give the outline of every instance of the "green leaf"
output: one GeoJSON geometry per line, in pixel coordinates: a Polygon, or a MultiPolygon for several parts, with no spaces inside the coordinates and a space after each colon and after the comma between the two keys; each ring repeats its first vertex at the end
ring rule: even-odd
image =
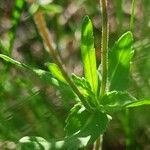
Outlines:
{"type": "Polygon", "coordinates": [[[120,110],[125,109],[128,104],[132,104],[131,103],[136,101],[136,99],[128,93],[127,92],[123,92],[114,91],[110,92],[109,92],[102,97],[101,101],[101,105],[103,105],[104,109],[104,111],[109,112],[115,112],[120,110]]]}
{"type": "Polygon", "coordinates": [[[72,79],[74,83],[79,87],[77,88],[80,88],[81,93],[82,91],[82,95],[83,93],[85,97],[86,95],[87,97],[88,93],[93,93],[91,87],[89,83],[84,77],[80,77],[74,74],[72,74],[72,79]]]}
{"type": "Polygon", "coordinates": [[[48,84],[52,85],[58,89],[59,89],[59,90],[61,94],[63,98],[64,96],[64,99],[75,99],[75,95],[69,86],[59,80],[58,80],[49,72],[41,69],[33,68],[25,64],[19,62],[5,55],[1,54],[0,53],[0,58],[1,58],[6,61],[18,66],[22,68],[28,69],[29,70],[37,76],[44,82],[47,84],[48,84]]]}
{"type": "Polygon", "coordinates": [[[67,119],[66,120],[66,125],[65,129],[66,133],[67,136],[71,135],[77,132],[81,129],[82,125],[81,123],[84,122],[86,122],[87,119],[89,114],[87,113],[86,112],[84,107],[82,107],[82,105],[78,103],[79,104],[77,104],[70,110],[70,114],[69,114],[67,119]]]}
{"type": "Polygon", "coordinates": [[[92,112],[88,112],[82,105],[78,104],[72,108],[70,113],[66,121],[67,123],[65,129],[68,136],[73,135],[77,138],[82,138],[89,137],[88,143],[86,144],[93,144],[96,139],[100,136],[101,133],[102,135],[105,131],[108,123],[108,119],[107,115],[99,111],[92,112]]]}
{"type": "Polygon", "coordinates": [[[130,66],[132,57],[134,52],[132,48],[133,39],[132,34],[131,32],[128,32],[126,33],[120,37],[118,41],[117,41],[112,49],[109,53],[109,61],[108,70],[109,86],[110,91],[115,90],[123,91],[127,89],[128,85],[129,75],[130,66]]]}
{"type": "Polygon", "coordinates": [[[0,58],[2,58],[4,60],[13,64],[21,67],[23,65],[21,63],[5,55],[1,54],[0,53],[0,58]]]}
{"type": "Polygon", "coordinates": [[[50,4],[48,5],[44,5],[40,6],[41,9],[49,13],[61,13],[62,11],[62,7],[59,5],[54,4],[50,4]]]}
{"type": "Polygon", "coordinates": [[[67,83],[62,74],[59,68],[56,64],[52,63],[46,63],[46,65],[51,73],[52,73],[54,77],[63,82],[67,84],[67,83]]]}
{"type": "Polygon", "coordinates": [[[97,97],[96,96],[94,92],[93,92],[91,87],[88,81],[83,77],[76,76],[75,74],[72,74],[72,79],[75,84],[76,84],[80,91],[85,97],[90,105],[93,107],[97,107],[98,103],[97,97]]]}
{"type": "Polygon", "coordinates": [[[139,100],[131,103],[125,106],[128,108],[137,107],[138,107],[146,105],[150,105],[150,99],[148,100],[139,100]]]}
{"type": "Polygon", "coordinates": [[[5,61],[10,62],[10,63],[20,67],[22,67],[31,71],[38,76],[44,81],[56,86],[60,85],[59,84],[57,80],[52,76],[53,75],[48,72],[44,70],[40,69],[33,68],[25,64],[19,62],[5,55],[1,54],[0,53],[0,58],[4,59],[5,61]]]}
{"type": "Polygon", "coordinates": [[[82,59],[84,67],[84,71],[85,77],[90,84],[92,88],[93,92],[97,93],[98,83],[98,77],[97,72],[96,59],[95,52],[94,43],[93,28],[92,23],[88,16],[87,15],[84,19],[82,26],[81,39],[81,51],[82,59]]]}

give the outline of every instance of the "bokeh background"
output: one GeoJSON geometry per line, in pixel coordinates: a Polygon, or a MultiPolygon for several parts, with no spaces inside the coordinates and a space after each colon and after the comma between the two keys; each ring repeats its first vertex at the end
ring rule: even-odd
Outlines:
{"type": "MultiPolygon", "coordinates": [[[[73,105],[74,101],[74,97],[69,96],[67,92],[60,93],[57,88],[53,87],[47,83],[42,81],[36,76],[29,71],[24,70],[0,60],[0,149],[16,149],[16,144],[19,139],[27,135],[34,135],[43,137],[48,140],[55,139],[61,139],[64,135],[65,120],[70,109],[73,105]]],[[[82,76],[83,72],[80,53],[80,35],[82,20],[85,15],[89,15],[94,24],[95,47],[98,60],[100,60],[101,22],[99,3],[98,0],[54,0],[50,3],[58,6],[51,11],[46,12],[45,17],[47,24],[59,53],[69,74],[74,73],[82,76]]],[[[42,41],[37,30],[32,16],[29,12],[30,5],[25,1],[21,3],[22,0],[20,0],[20,8],[16,7],[17,0],[0,0],[0,38],[2,44],[11,50],[10,56],[17,60],[30,65],[30,66],[47,70],[47,66],[43,65],[47,62],[51,62],[51,58],[44,48],[42,41]],[[16,12],[16,19],[14,16],[16,12]]],[[[134,40],[134,45],[135,53],[132,64],[129,87],[129,92],[137,98],[140,99],[145,99],[150,97],[150,0],[136,0],[135,7],[134,26],[133,30],[134,40]]],[[[132,137],[131,145],[133,150],[150,150],[150,106],[143,106],[143,107],[131,109],[128,116],[128,120],[126,120],[126,112],[120,112],[113,115],[113,119],[110,124],[107,131],[104,135],[104,141],[103,146],[104,150],[125,150],[126,132],[130,127],[130,137],[132,137]]],[[[132,0],[108,0],[109,22],[110,31],[109,44],[109,48],[111,48],[116,40],[125,32],[130,30],[131,6],[132,0]]],[[[6,54],[4,47],[0,44],[0,53],[6,54]]]]}

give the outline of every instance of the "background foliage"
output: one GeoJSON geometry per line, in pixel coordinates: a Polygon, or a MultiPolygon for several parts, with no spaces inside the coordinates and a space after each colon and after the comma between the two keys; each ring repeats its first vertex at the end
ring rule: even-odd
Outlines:
{"type": "MultiPolygon", "coordinates": [[[[0,69],[1,73],[0,78],[0,148],[16,149],[15,148],[17,141],[24,136],[29,135],[34,135],[43,137],[48,140],[55,139],[61,139],[64,135],[63,129],[65,124],[66,117],[74,103],[74,95],[66,89],[66,91],[58,92],[58,87],[55,88],[50,85],[46,79],[43,81],[33,73],[29,71],[21,69],[8,63],[7,64],[0,60],[0,69]]],[[[46,12],[46,19],[50,32],[51,32],[57,48],[60,55],[69,73],[74,72],[75,74],[82,75],[83,71],[81,62],[80,45],[80,39],[81,23],[84,15],[88,14],[92,20],[94,25],[95,45],[98,59],[100,57],[99,48],[100,50],[101,30],[101,21],[98,1],[82,0],[60,0],[51,2],[57,7],[50,8],[51,10],[46,12]]],[[[51,61],[49,54],[45,51],[40,37],[35,27],[32,16],[29,12],[29,6],[25,1],[1,0],[0,11],[0,53],[7,54],[10,52],[11,57],[22,62],[30,65],[30,66],[48,70],[48,68],[44,64],[51,61]]],[[[134,41],[134,45],[135,53],[132,65],[131,71],[129,91],[133,95],[138,99],[150,97],[150,35],[150,0],[138,0],[136,3],[134,20],[134,28],[133,33],[135,38],[134,41]]],[[[142,106],[144,107],[131,109],[130,114],[129,123],[133,146],[139,149],[150,149],[149,140],[150,142],[150,131],[149,106],[142,106]]],[[[109,1],[109,13],[110,33],[109,46],[111,48],[120,35],[129,29],[131,10],[131,1],[127,0],[116,0],[112,1],[109,1]]],[[[114,114],[112,122],[104,136],[104,149],[125,149],[125,130],[129,130],[127,127],[127,121],[121,116],[125,116],[125,112],[123,112],[114,114]]]]}

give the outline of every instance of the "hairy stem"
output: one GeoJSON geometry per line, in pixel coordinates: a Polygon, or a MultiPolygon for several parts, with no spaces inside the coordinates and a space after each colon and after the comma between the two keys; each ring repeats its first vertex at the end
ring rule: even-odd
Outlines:
{"type": "Polygon", "coordinates": [[[108,53],[108,31],[109,33],[108,27],[108,23],[107,8],[107,0],[100,0],[100,3],[102,15],[102,34],[101,49],[101,57],[102,73],[102,80],[100,92],[100,96],[103,96],[104,95],[106,91],[107,81],[107,61],[108,57],[107,59],[108,55],[107,57],[108,53]]]}
{"type": "Polygon", "coordinates": [[[52,38],[51,40],[50,33],[49,34],[48,29],[42,12],[40,11],[39,11],[35,13],[34,18],[36,25],[41,36],[43,40],[45,45],[49,52],[52,57],[53,61],[56,63],[59,68],[65,79],[72,89],[76,94],[79,98],[85,107],[89,110],[91,109],[90,105],[88,103],[75,85],[69,77],[65,70],[64,69],[60,60],[57,55],[56,51],[53,45],[52,38]]]}
{"type": "MultiPolygon", "coordinates": [[[[107,81],[107,71],[108,65],[107,67],[108,51],[108,35],[109,33],[108,24],[107,7],[107,0],[100,0],[100,4],[102,15],[102,32],[101,49],[101,59],[102,73],[101,71],[102,75],[102,79],[100,93],[100,97],[101,97],[106,93],[107,81]]],[[[102,146],[103,136],[102,134],[97,140],[94,146],[94,150],[102,150],[102,146]]]]}

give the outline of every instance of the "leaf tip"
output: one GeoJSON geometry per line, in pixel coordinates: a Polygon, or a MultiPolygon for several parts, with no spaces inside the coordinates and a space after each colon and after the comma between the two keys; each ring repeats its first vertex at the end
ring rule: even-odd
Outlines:
{"type": "Polygon", "coordinates": [[[124,35],[126,35],[128,37],[133,39],[133,35],[131,31],[127,31],[124,35]]]}
{"type": "Polygon", "coordinates": [[[86,25],[90,23],[91,25],[92,23],[88,15],[86,15],[83,19],[82,27],[85,28],[86,25]]]}

